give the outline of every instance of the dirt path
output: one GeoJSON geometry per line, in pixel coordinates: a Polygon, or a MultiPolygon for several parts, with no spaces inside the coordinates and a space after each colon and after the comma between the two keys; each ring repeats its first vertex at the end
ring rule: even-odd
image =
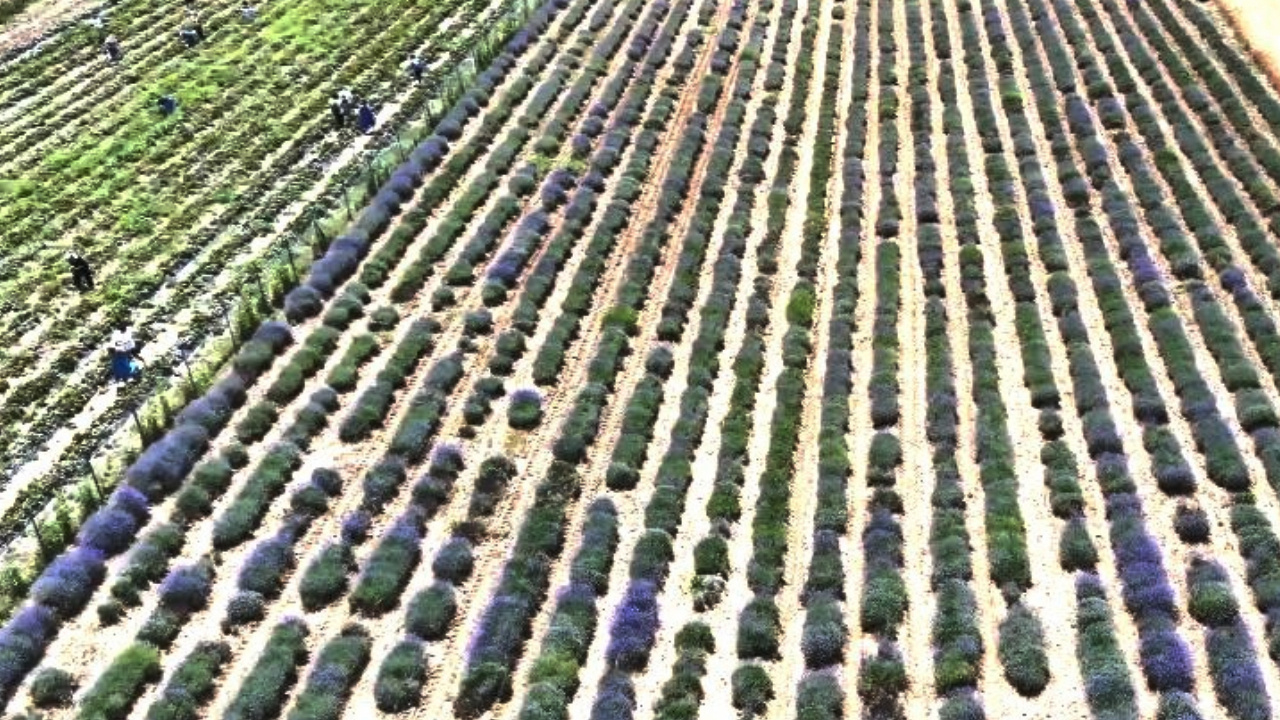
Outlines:
{"type": "Polygon", "coordinates": [[[875,93],[880,86],[880,63],[875,60],[880,43],[880,3],[875,0],[859,0],[859,13],[867,12],[866,30],[871,36],[866,105],[868,114],[863,156],[863,191],[860,236],[861,251],[857,272],[859,293],[854,313],[851,360],[852,366],[849,406],[849,428],[845,438],[849,455],[850,473],[847,495],[848,529],[842,541],[842,554],[847,562],[844,581],[845,615],[848,620],[850,640],[841,669],[846,689],[843,710],[846,718],[861,717],[862,699],[856,690],[863,659],[877,652],[874,638],[862,632],[860,623],[866,562],[863,541],[872,491],[866,479],[870,442],[875,432],[870,414],[869,385],[874,364],[873,340],[878,288],[874,231],[880,199],[880,113],[871,110],[878,106],[875,93]]]}
{"type": "MultiPolygon", "coordinates": [[[[926,384],[924,285],[918,258],[917,242],[918,226],[915,190],[917,179],[916,137],[911,126],[916,107],[906,83],[899,83],[897,133],[901,139],[895,188],[900,203],[902,219],[897,242],[900,248],[900,287],[898,324],[899,372],[901,415],[897,432],[904,451],[896,487],[904,505],[900,518],[903,536],[903,579],[906,583],[908,602],[901,645],[908,678],[904,707],[907,717],[924,718],[930,714],[935,694],[931,628],[937,602],[930,584],[932,562],[929,534],[932,495],[935,481],[926,431],[928,399],[926,384]]],[[[898,65],[907,68],[906,77],[931,69],[913,67],[905,3],[894,3],[894,33],[898,65]]],[[[923,35],[929,37],[927,18],[923,35]]]]}

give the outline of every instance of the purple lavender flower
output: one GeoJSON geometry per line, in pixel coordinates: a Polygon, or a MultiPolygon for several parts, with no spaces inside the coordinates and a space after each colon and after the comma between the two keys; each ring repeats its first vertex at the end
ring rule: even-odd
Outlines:
{"type": "Polygon", "coordinates": [[[657,601],[657,587],[652,581],[640,580],[632,584],[617,611],[612,624],[610,641],[606,651],[606,658],[611,667],[631,671],[640,671],[646,666],[660,622],[657,601]]]}
{"type": "Polygon", "coordinates": [[[211,590],[212,576],[212,568],[205,562],[198,562],[191,565],[182,566],[172,569],[161,584],[159,593],[161,605],[178,613],[185,614],[203,609],[207,604],[211,590]]]}
{"type": "Polygon", "coordinates": [[[63,553],[52,562],[32,585],[31,596],[36,602],[51,608],[64,617],[69,617],[79,612],[88,601],[94,590],[101,582],[105,574],[104,556],[101,551],[87,547],[78,547],[63,553]]]}
{"type": "Polygon", "coordinates": [[[86,520],[77,536],[78,545],[96,549],[107,555],[115,555],[127,549],[134,539],[139,528],[139,521],[134,515],[118,506],[113,504],[101,508],[86,520]]]}

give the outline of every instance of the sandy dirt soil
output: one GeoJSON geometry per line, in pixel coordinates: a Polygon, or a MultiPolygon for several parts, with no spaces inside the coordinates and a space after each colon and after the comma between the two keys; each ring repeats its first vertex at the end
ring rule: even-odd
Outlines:
{"type": "Polygon", "coordinates": [[[1280,89],[1280,33],[1275,30],[1280,19],[1280,0],[1218,0],[1221,9],[1228,19],[1231,26],[1243,39],[1274,85],[1280,89]]]}
{"type": "MultiPolygon", "coordinates": [[[[870,415],[869,387],[874,361],[873,337],[878,287],[875,259],[875,220],[881,193],[879,148],[881,115],[875,112],[880,63],[872,61],[868,73],[866,107],[867,116],[864,146],[864,183],[861,209],[860,254],[857,271],[858,297],[854,312],[851,359],[853,367],[849,401],[849,429],[846,439],[851,469],[846,500],[849,526],[842,547],[846,564],[844,581],[845,609],[850,640],[841,670],[846,689],[843,709],[845,717],[854,718],[862,715],[861,696],[855,691],[863,659],[876,651],[875,638],[861,630],[862,589],[866,564],[862,538],[869,517],[868,508],[872,492],[866,480],[867,457],[874,430],[870,415]]],[[[869,45],[874,53],[880,42],[880,3],[871,0],[865,24],[870,35],[869,45]]],[[[909,586],[909,593],[917,589],[909,586]]]]}

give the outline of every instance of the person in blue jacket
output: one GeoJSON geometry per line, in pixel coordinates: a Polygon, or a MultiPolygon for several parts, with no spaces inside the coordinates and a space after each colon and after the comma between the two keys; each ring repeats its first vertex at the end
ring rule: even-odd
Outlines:
{"type": "Polygon", "coordinates": [[[368,133],[373,129],[376,124],[376,116],[372,108],[366,100],[359,107],[357,114],[357,128],[363,133],[368,133]]]}

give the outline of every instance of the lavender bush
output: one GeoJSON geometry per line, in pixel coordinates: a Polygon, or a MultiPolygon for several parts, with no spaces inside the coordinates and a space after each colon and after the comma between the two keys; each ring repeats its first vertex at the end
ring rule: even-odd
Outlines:
{"type": "Polygon", "coordinates": [[[647,664],[660,623],[657,600],[658,589],[656,584],[648,580],[637,580],[629,588],[615,615],[611,629],[610,639],[606,652],[606,660],[610,667],[631,672],[643,670],[647,664]]]}
{"type": "Polygon", "coordinates": [[[162,606],[173,611],[184,614],[200,610],[207,606],[211,589],[213,573],[211,565],[205,560],[191,565],[178,567],[172,570],[162,582],[159,590],[160,602],[162,606]]]}
{"type": "Polygon", "coordinates": [[[95,589],[102,581],[105,575],[104,555],[101,551],[86,547],[71,549],[57,557],[32,584],[31,596],[34,601],[54,610],[63,617],[71,617],[82,610],[95,589]]]}

